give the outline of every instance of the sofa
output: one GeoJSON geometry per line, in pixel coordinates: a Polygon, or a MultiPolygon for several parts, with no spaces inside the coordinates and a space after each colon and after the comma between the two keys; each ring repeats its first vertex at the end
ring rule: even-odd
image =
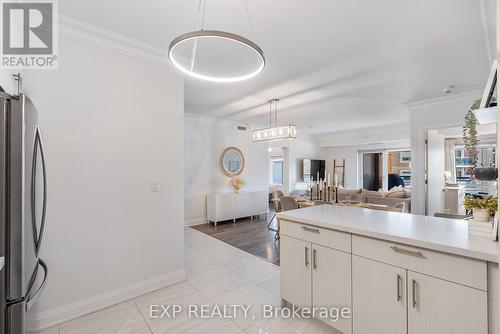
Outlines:
{"type": "MultiPolygon", "coordinates": [[[[371,191],[363,189],[354,189],[339,187],[338,192],[338,201],[353,201],[363,203],[381,205],[386,205],[393,208],[396,204],[405,203],[404,213],[411,213],[411,193],[409,189],[397,186],[399,187],[394,187],[389,191],[371,191]]],[[[290,193],[290,196],[297,198],[303,198],[307,199],[310,198],[310,190],[295,190],[290,193]]],[[[332,190],[330,199],[335,200],[335,192],[332,190]]]]}
{"type": "MultiPolygon", "coordinates": [[[[352,189],[339,187],[338,192],[338,200],[340,201],[347,200],[370,204],[382,205],[386,205],[390,207],[393,207],[401,203],[405,203],[405,207],[403,211],[407,213],[411,212],[411,193],[408,189],[401,187],[395,187],[388,191],[371,191],[363,189],[352,189]]],[[[334,198],[333,194],[332,198],[334,198]]]]}

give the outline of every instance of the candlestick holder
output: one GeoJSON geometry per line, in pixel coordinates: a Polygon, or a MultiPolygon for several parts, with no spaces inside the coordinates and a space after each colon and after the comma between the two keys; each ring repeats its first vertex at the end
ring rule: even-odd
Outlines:
{"type": "Polygon", "coordinates": [[[330,202],[331,200],[331,188],[328,184],[327,189],[327,201],[330,202]]]}
{"type": "Polygon", "coordinates": [[[320,194],[319,186],[319,182],[316,186],[317,190],[316,188],[317,192],[316,190],[316,199],[319,199],[319,192],[320,194]]]}
{"type": "Polygon", "coordinates": [[[314,189],[312,185],[310,187],[310,199],[312,202],[313,198],[313,189],[314,189]]]}
{"type": "Polygon", "coordinates": [[[339,203],[338,198],[338,186],[335,186],[335,203],[339,203]]]}

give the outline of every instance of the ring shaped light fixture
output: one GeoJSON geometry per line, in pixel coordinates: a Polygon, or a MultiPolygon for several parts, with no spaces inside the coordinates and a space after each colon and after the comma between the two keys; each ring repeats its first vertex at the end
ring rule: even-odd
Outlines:
{"type": "Polygon", "coordinates": [[[265,66],[265,58],[262,49],[252,41],[239,35],[222,31],[212,30],[199,30],[181,35],[173,40],[170,45],[168,55],[170,60],[175,67],[184,73],[195,78],[208,81],[225,83],[243,81],[251,78],[257,75],[263,71],[265,66]],[[177,47],[187,42],[192,41],[196,42],[202,39],[211,39],[213,38],[225,40],[245,46],[250,51],[256,54],[258,61],[256,67],[247,73],[236,76],[228,76],[226,77],[199,73],[183,65],[175,58],[174,51],[177,47]]]}

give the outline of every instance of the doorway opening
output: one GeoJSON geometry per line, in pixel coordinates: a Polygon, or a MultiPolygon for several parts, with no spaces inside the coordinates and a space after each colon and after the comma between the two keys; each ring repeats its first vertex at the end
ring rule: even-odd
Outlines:
{"type": "Polygon", "coordinates": [[[377,191],[383,188],[383,153],[362,153],[362,188],[368,190],[377,191]]]}
{"type": "Polygon", "coordinates": [[[461,127],[453,127],[429,130],[426,134],[427,141],[426,150],[426,215],[444,214],[465,215],[466,211],[463,204],[464,198],[467,195],[474,197],[489,196],[497,196],[497,183],[492,181],[480,181],[473,179],[471,172],[474,167],[497,167],[496,151],[497,131],[496,124],[477,125],[478,153],[478,160],[475,166],[471,165],[471,160],[464,146],[461,127]]]}
{"type": "Polygon", "coordinates": [[[358,165],[358,185],[367,190],[376,191],[381,190],[388,191],[395,187],[404,188],[409,192],[411,189],[411,150],[408,148],[394,148],[389,149],[384,149],[376,151],[362,151],[358,152],[359,156],[358,165]]]}

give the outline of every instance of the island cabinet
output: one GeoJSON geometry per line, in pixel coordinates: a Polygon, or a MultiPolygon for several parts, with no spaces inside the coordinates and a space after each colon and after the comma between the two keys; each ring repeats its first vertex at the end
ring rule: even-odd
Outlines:
{"type": "MultiPolygon", "coordinates": [[[[291,223],[281,225],[281,237],[280,241],[281,253],[280,265],[282,274],[281,289],[282,298],[288,302],[300,307],[315,308],[325,307],[341,309],[345,307],[351,309],[351,273],[350,234],[299,225],[291,223]]],[[[352,333],[351,318],[335,321],[328,319],[321,319],[343,333],[352,333]]]]}
{"type": "Polygon", "coordinates": [[[403,334],[407,333],[407,297],[406,270],[400,268],[357,256],[352,256],[353,288],[353,333],[360,333],[383,334],[403,334]]]}
{"type": "Polygon", "coordinates": [[[280,219],[281,233],[281,294],[283,301],[302,307],[351,307],[353,317],[339,321],[322,320],[342,333],[351,334],[488,334],[488,262],[483,260],[409,245],[312,225],[280,219]]]}
{"type": "Polygon", "coordinates": [[[353,236],[352,240],[353,286],[353,333],[416,334],[488,334],[487,265],[485,261],[472,259],[360,236],[353,236]]]}

